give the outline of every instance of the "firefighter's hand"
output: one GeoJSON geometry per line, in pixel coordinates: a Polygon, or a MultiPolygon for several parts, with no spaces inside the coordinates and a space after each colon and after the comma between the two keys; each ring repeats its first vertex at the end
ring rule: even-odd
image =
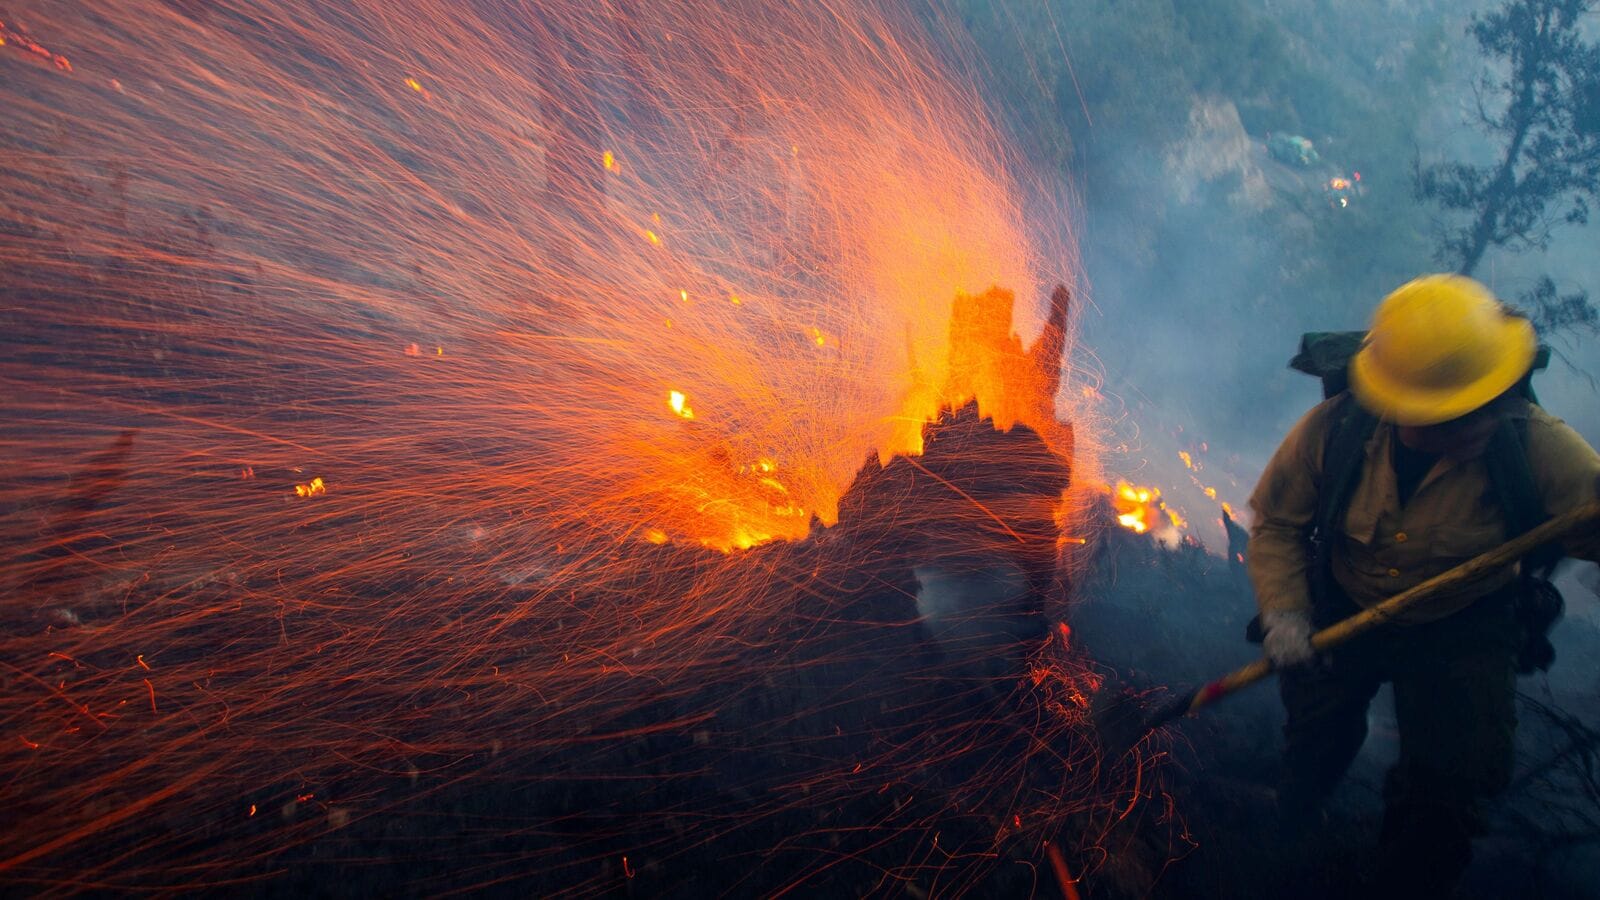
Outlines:
{"type": "Polygon", "coordinates": [[[1302,611],[1274,611],[1263,613],[1261,620],[1264,630],[1263,651],[1275,669],[1281,669],[1306,666],[1318,660],[1310,639],[1314,631],[1309,613],[1302,611]]]}

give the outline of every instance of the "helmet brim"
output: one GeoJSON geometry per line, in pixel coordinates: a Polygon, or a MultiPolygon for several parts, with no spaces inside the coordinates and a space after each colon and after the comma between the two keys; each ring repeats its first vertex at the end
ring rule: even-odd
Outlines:
{"type": "Polygon", "coordinates": [[[1362,406],[1384,421],[1407,426],[1427,426],[1452,420],[1475,411],[1506,392],[1529,372],[1537,352],[1537,338],[1532,324],[1526,319],[1508,316],[1501,324],[1502,333],[1495,344],[1505,349],[1501,359],[1484,375],[1470,384],[1438,390],[1419,389],[1416,385],[1402,385],[1392,380],[1376,365],[1368,347],[1364,346],[1351,360],[1348,374],[1351,391],[1362,406]]]}

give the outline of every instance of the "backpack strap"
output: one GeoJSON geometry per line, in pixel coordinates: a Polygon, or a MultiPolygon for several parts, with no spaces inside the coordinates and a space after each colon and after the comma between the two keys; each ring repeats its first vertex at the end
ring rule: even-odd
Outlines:
{"type": "MultiPolygon", "coordinates": [[[[1330,426],[1324,439],[1322,465],[1318,478],[1318,495],[1316,513],[1304,532],[1308,554],[1306,578],[1313,619],[1317,627],[1326,627],[1349,614],[1348,601],[1339,602],[1340,595],[1332,571],[1331,548],[1358,483],[1365,459],[1365,446],[1376,428],[1377,420],[1358,405],[1347,391],[1340,391],[1328,410],[1330,426]]],[[[1259,644],[1265,639],[1259,614],[1246,627],[1246,641],[1259,644]]]]}
{"type": "MultiPolygon", "coordinates": [[[[1549,579],[1565,554],[1560,542],[1551,542],[1537,548],[1525,557],[1522,563],[1514,607],[1523,635],[1516,662],[1516,671],[1521,675],[1549,669],[1557,655],[1548,634],[1564,611],[1564,599],[1549,579]]],[[[1484,455],[1490,482],[1505,516],[1509,538],[1521,535],[1549,518],[1539,495],[1527,451],[1528,420],[1523,417],[1508,417],[1501,422],[1484,455]]]]}
{"type": "MultiPolygon", "coordinates": [[[[1506,519],[1508,540],[1517,537],[1550,519],[1539,494],[1527,452],[1528,419],[1518,416],[1504,418],[1490,441],[1484,457],[1489,478],[1506,519]]],[[[1540,546],[1525,558],[1523,568],[1524,576],[1546,578],[1565,554],[1559,542],[1540,546]]]]}
{"type": "Polygon", "coordinates": [[[1325,440],[1317,508],[1308,535],[1311,557],[1308,568],[1309,590],[1315,617],[1320,619],[1337,614],[1332,599],[1337,593],[1332,572],[1331,545],[1342,529],[1342,523],[1364,468],[1366,444],[1376,429],[1378,419],[1364,410],[1346,390],[1340,394],[1328,413],[1333,423],[1325,440]]]}

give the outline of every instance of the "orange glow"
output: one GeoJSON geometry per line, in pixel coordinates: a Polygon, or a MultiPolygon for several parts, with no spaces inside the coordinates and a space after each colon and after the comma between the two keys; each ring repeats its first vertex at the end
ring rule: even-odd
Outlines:
{"type": "MultiPolygon", "coordinates": [[[[1097,396],[1057,285],[1080,281],[1061,172],[1037,170],[992,117],[953,38],[896,0],[833,6],[749,0],[738,14],[697,2],[490,4],[129,1],[28,4],[28,26],[76,67],[2,25],[4,276],[30,296],[7,313],[0,386],[8,401],[3,565],[8,691],[0,698],[1,756],[20,826],[0,836],[0,869],[49,893],[211,890],[276,871],[284,848],[331,860],[377,845],[325,834],[349,806],[351,831],[483,778],[548,794],[591,749],[601,792],[629,728],[720,739],[723,696],[866,656],[852,604],[901,586],[906,565],[850,532],[852,521],[906,555],[951,537],[979,553],[1037,554],[1047,583],[1056,554],[1083,548],[1099,480],[1097,396]],[[947,469],[1001,464],[984,441],[1071,461],[1071,495],[989,498],[947,469]],[[975,450],[952,450],[947,420],[970,407],[975,450]],[[887,502],[869,518],[851,490],[878,477],[887,502]]],[[[1029,765],[1052,770],[1047,791],[1009,789],[979,831],[1019,814],[1032,840],[1105,815],[1119,769],[1084,749],[1095,676],[1063,639],[1036,671],[1048,702],[1026,717],[1028,760],[985,743],[1022,732],[935,709],[918,752],[870,736],[872,715],[840,717],[861,754],[840,766],[802,745],[792,782],[751,784],[750,819],[767,822],[924,782],[921,772],[973,753],[949,796],[886,823],[909,878],[945,885],[938,867],[999,855],[995,846],[928,854],[932,834],[972,833],[973,810],[1029,765]]],[[[650,821],[663,845],[583,843],[584,866],[567,866],[562,820],[506,823],[542,836],[517,867],[578,873],[571,894],[613,892],[621,851],[648,890],[678,865],[667,814],[650,821]]],[[[461,867],[488,888],[502,876],[492,841],[461,867]]],[[[895,710],[895,685],[862,681],[850,703],[895,710]]],[[[915,622],[868,623],[915,656],[915,622]]],[[[728,815],[689,798],[682,821],[728,815]]],[[[828,700],[793,696],[808,722],[828,700]]]]}

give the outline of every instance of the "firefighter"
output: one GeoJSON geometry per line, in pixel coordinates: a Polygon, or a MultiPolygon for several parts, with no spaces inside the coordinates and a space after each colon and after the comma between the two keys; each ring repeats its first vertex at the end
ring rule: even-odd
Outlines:
{"type": "Polygon", "coordinates": [[[1559,594],[1540,578],[1561,554],[1600,559],[1600,534],[1585,534],[1547,552],[1537,574],[1531,561],[1486,575],[1400,620],[1320,656],[1309,643],[1312,633],[1495,547],[1543,520],[1594,499],[1600,489],[1600,456],[1574,430],[1533,403],[1528,379],[1539,346],[1531,323],[1506,311],[1483,285],[1459,275],[1431,275],[1409,282],[1385,298],[1345,372],[1349,388],[1316,406],[1295,425],[1268,464],[1249,502],[1255,514],[1248,549],[1248,571],[1260,606],[1264,653],[1281,673],[1286,745],[1279,801],[1285,827],[1303,835],[1320,817],[1320,805],[1345,774],[1367,735],[1367,707],[1382,683],[1392,682],[1401,747],[1387,780],[1377,868],[1379,884],[1399,896],[1446,896],[1471,859],[1471,838],[1483,830],[1483,803],[1508,785],[1513,767],[1514,697],[1516,673],[1551,661],[1544,633],[1559,613],[1559,594]]]}

